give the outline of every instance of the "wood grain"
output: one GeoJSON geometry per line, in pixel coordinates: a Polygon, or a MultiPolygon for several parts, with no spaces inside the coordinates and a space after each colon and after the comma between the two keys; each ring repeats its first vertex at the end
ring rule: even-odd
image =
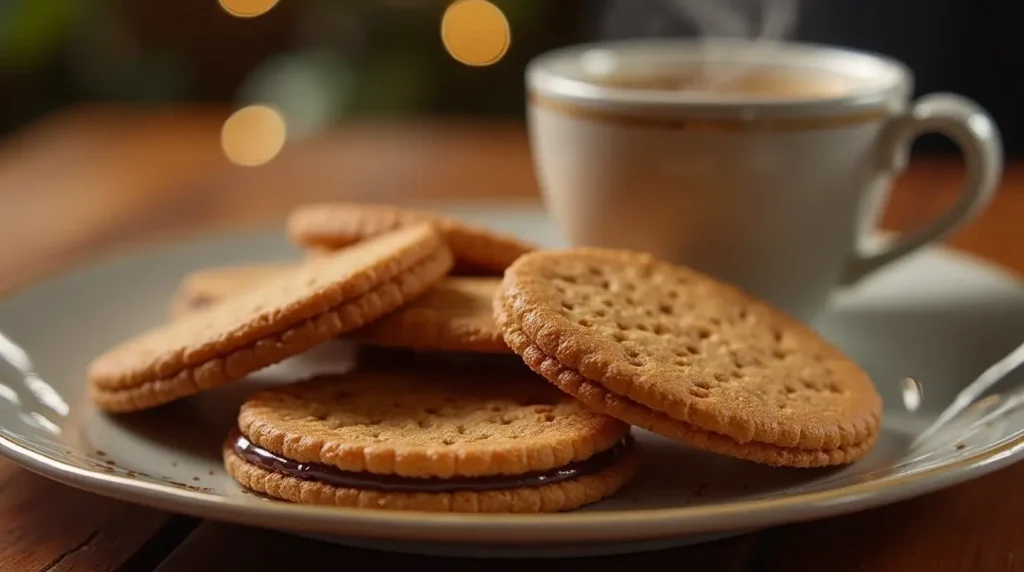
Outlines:
{"type": "Polygon", "coordinates": [[[891,570],[1016,572],[1024,570],[1024,500],[1020,485],[1024,480],[1024,464],[1020,463],[969,483],[905,502],[850,516],[780,528],[762,533],[757,569],[769,572],[821,571],[821,562],[829,562],[828,571],[833,572],[891,570]],[[847,557],[836,559],[845,549],[847,557]]]}
{"type": "MultiPolygon", "coordinates": [[[[291,206],[309,200],[340,199],[413,203],[450,200],[537,201],[538,194],[523,126],[456,123],[348,123],[326,135],[294,143],[272,163],[256,168],[231,167],[218,152],[219,125],[227,114],[219,109],[133,109],[94,106],[75,109],[54,117],[5,142],[0,149],[0,256],[0,289],[109,247],[163,236],[279,221],[291,206]]],[[[841,518],[784,527],[700,546],[640,555],[580,561],[587,568],[620,570],[634,565],[717,570],[820,570],[825,562],[829,570],[1024,570],[1024,465],[1016,465],[979,480],[896,505],[841,518]]],[[[270,571],[323,561],[345,563],[364,555],[382,563],[413,564],[414,559],[335,546],[268,531],[204,522],[189,536],[195,521],[94,496],[50,482],[0,459],[0,570],[150,570],[163,560],[163,571],[233,568],[270,571]]],[[[975,223],[951,236],[950,243],[1024,274],[1024,250],[1019,227],[1024,218],[1024,165],[1010,165],[996,202],[975,223]]],[[[886,228],[905,230],[928,223],[953,202],[963,174],[959,163],[949,158],[917,159],[899,183],[883,222],[886,228]]],[[[486,563],[488,567],[520,568],[525,563],[486,563]]]]}
{"type": "Polygon", "coordinates": [[[571,559],[571,563],[562,559],[490,560],[457,559],[442,557],[427,557],[345,547],[266,530],[215,523],[203,523],[155,572],[191,572],[201,569],[222,569],[226,567],[253,572],[276,572],[282,570],[310,570],[325,563],[352,563],[372,561],[375,568],[419,569],[426,566],[439,565],[445,569],[461,569],[459,565],[473,564],[497,572],[522,570],[526,567],[545,570],[568,567],[575,570],[620,572],[625,569],[647,570],[664,567],[668,563],[692,571],[740,572],[747,569],[747,561],[756,542],[754,535],[703,544],[683,549],[659,551],[639,554],[571,559]],[[223,550],[227,546],[257,546],[258,550],[223,550]]]}
{"type": "Polygon", "coordinates": [[[160,548],[160,542],[173,542],[190,529],[189,520],[173,517],[168,514],[84,493],[33,474],[0,457],[0,571],[74,571],[89,572],[106,569],[117,569],[131,560],[135,555],[150,552],[158,561],[174,547],[160,548]]]}

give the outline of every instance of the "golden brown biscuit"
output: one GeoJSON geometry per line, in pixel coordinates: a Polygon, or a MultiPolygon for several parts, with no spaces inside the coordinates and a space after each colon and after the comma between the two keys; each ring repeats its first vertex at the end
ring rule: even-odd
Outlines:
{"type": "Polygon", "coordinates": [[[346,335],[347,339],[370,345],[416,349],[498,354],[512,354],[493,320],[492,301],[501,279],[488,277],[448,277],[419,298],[369,325],[346,335]]]}
{"type": "Polygon", "coordinates": [[[806,326],[733,287],[687,268],[670,265],[647,255],[623,251],[581,248],[525,255],[509,268],[493,304],[497,323],[510,347],[533,369],[595,410],[696,447],[772,465],[807,467],[849,463],[863,456],[877,442],[883,403],[870,379],[856,364],[806,326]]]}
{"type": "MultiPolygon", "coordinates": [[[[384,347],[494,354],[512,354],[494,322],[492,310],[492,299],[501,279],[491,277],[447,277],[431,288],[422,296],[366,326],[345,335],[346,339],[364,344],[384,347]]],[[[212,268],[191,273],[185,278],[172,304],[174,318],[241,294],[263,281],[289,270],[293,266],[279,265],[212,268]]]]}
{"type": "Polygon", "coordinates": [[[100,408],[114,412],[134,411],[160,405],[240,378],[307,350],[342,333],[361,327],[422,294],[451,269],[452,253],[429,224],[394,231],[340,251],[332,256],[304,263],[233,298],[141,334],[109,350],[91,362],[88,373],[91,397],[100,408]]]}
{"type": "Polygon", "coordinates": [[[288,234],[296,244],[315,251],[331,250],[349,245],[380,233],[411,224],[430,222],[436,227],[450,247],[455,257],[454,275],[499,275],[519,256],[537,247],[519,239],[432,213],[386,205],[351,203],[312,203],[299,206],[290,213],[287,223],[288,234]]]}
{"type": "Polygon", "coordinates": [[[223,299],[235,296],[259,283],[292,269],[296,265],[282,263],[239,266],[218,267],[198,270],[190,273],[184,277],[171,303],[171,318],[177,318],[191,311],[208,307],[223,299]]]}
{"type": "Polygon", "coordinates": [[[501,512],[528,513],[564,511],[594,502],[615,492],[633,476],[639,457],[626,424],[587,409],[522,366],[480,368],[418,365],[411,367],[364,369],[265,390],[245,401],[238,417],[239,429],[225,441],[224,458],[227,471],[246,487],[293,502],[353,507],[452,512],[501,512]]]}

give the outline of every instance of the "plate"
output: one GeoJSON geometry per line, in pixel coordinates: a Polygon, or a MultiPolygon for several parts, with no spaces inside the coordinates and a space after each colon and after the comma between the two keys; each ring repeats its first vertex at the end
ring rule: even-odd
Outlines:
{"type": "MultiPolygon", "coordinates": [[[[336,342],[265,370],[244,381],[149,412],[117,417],[102,415],[86,400],[84,372],[90,358],[126,337],[166,319],[168,302],[182,274],[200,267],[288,259],[298,256],[277,227],[170,243],[104,258],[30,285],[0,301],[0,392],[0,451],[23,466],[58,481],[99,494],[195,516],[278,529],[353,545],[421,553],[484,556],[564,556],[644,550],[680,545],[764,527],[861,510],[915,496],[979,476],[1016,461],[1024,452],[1024,421],[1019,376],[1007,380],[928,442],[912,448],[910,444],[968,382],[1024,339],[1024,289],[1015,277],[981,260],[943,248],[928,249],[837,295],[815,327],[856,359],[874,377],[886,404],[882,438],[870,455],[855,465],[838,469],[806,470],[776,469],[693,451],[638,430],[636,435],[646,446],[645,462],[636,479],[614,497],[578,511],[551,515],[455,515],[311,507],[266,499],[242,491],[221,468],[219,447],[245,394],[261,386],[340,367],[351,361],[352,348],[336,342]],[[910,413],[902,405],[900,380],[909,375],[924,386],[920,408],[910,413]]],[[[536,206],[472,206],[443,208],[447,213],[554,246],[563,244],[548,220],[536,206]]]]}

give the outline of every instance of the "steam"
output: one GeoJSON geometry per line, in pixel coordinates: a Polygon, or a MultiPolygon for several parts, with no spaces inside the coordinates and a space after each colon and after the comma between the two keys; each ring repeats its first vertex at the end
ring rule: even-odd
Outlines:
{"type": "MultiPolygon", "coordinates": [[[[760,43],[759,50],[771,50],[773,43],[789,38],[795,30],[798,19],[798,0],[672,0],[677,10],[695,25],[700,37],[721,37],[746,38],[760,43]]],[[[688,89],[707,90],[726,87],[731,83],[739,81],[746,75],[747,69],[743,66],[731,68],[727,72],[711,70],[705,63],[697,74],[688,89]]]]}
{"type": "Polygon", "coordinates": [[[705,37],[723,37],[746,38],[758,40],[777,41],[789,38],[795,30],[798,20],[798,0],[671,0],[678,14],[694,25],[698,36],[705,37]]]}
{"type": "MultiPolygon", "coordinates": [[[[693,36],[699,38],[723,38],[748,39],[761,44],[759,49],[771,50],[774,43],[791,38],[796,31],[799,19],[799,0],[614,0],[605,16],[603,26],[606,35],[616,37],[693,36]]],[[[740,67],[730,67],[728,73],[722,69],[712,70],[704,64],[685,87],[690,90],[702,90],[719,88],[744,76],[746,71],[740,67]]]]}
{"type": "Polygon", "coordinates": [[[798,0],[611,0],[602,20],[603,35],[614,37],[641,37],[691,35],[699,37],[726,37],[776,41],[790,38],[796,30],[799,13],[798,0]]]}

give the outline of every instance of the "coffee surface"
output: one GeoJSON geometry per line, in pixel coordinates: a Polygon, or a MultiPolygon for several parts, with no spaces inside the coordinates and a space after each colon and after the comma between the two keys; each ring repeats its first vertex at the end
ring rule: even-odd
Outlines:
{"type": "Polygon", "coordinates": [[[591,79],[595,84],[618,88],[687,93],[697,93],[730,96],[782,98],[825,98],[841,96],[852,88],[849,79],[839,74],[820,70],[797,70],[768,67],[731,66],[727,67],[694,66],[654,72],[623,72],[591,79]]]}

